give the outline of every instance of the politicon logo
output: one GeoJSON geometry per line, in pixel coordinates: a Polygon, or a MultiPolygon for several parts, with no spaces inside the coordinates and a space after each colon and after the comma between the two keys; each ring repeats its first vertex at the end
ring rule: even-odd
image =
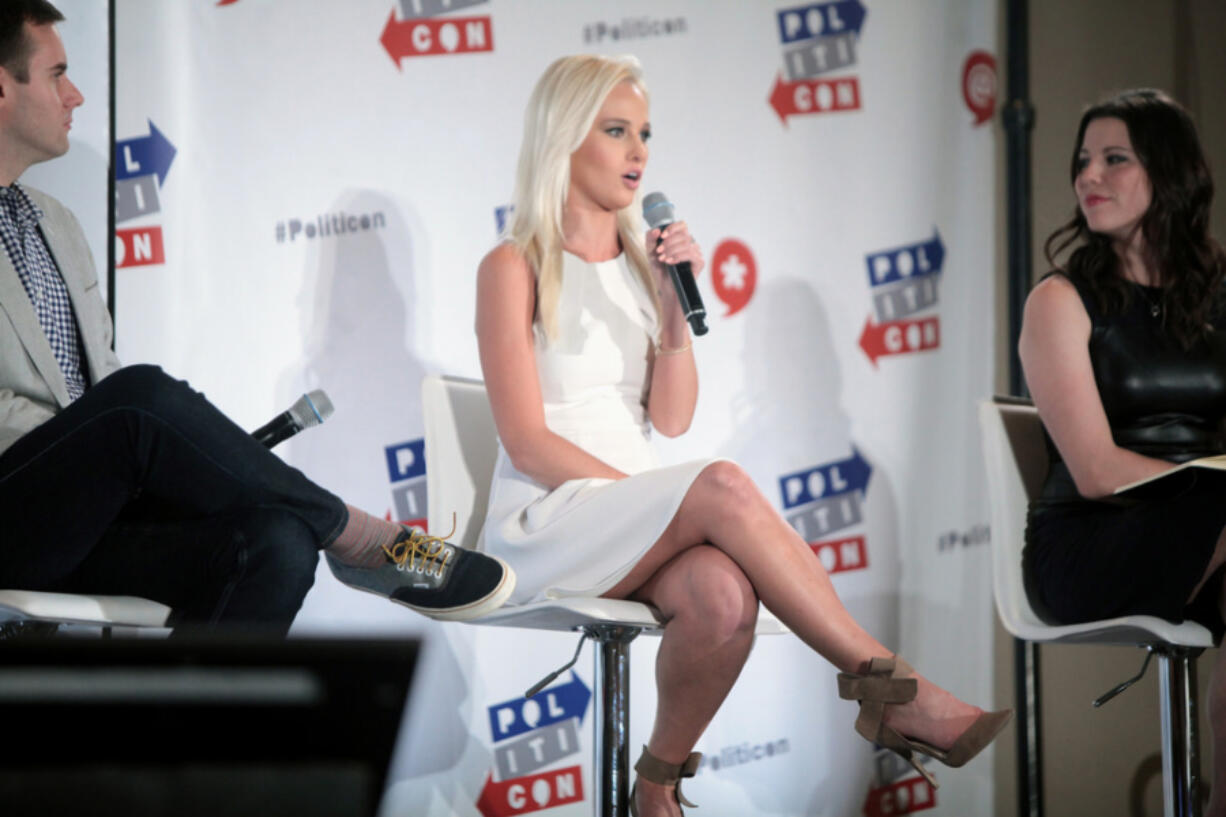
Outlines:
{"type": "Polygon", "coordinates": [[[476,805],[483,817],[511,817],[584,801],[582,765],[576,762],[581,751],[579,731],[591,700],[591,691],[572,670],[570,680],[543,690],[530,698],[519,697],[487,707],[493,745],[494,767],[487,777],[476,805]]]}
{"type": "Polygon", "coordinates": [[[427,532],[427,489],[423,437],[387,446],[384,450],[391,490],[395,519],[401,523],[427,532]]]}
{"type": "MultiPolygon", "coordinates": [[[[861,812],[866,817],[895,817],[936,808],[937,803],[936,789],[923,777],[917,774],[910,763],[894,752],[878,746],[874,752],[874,767],[872,776],[861,812]]],[[[921,764],[930,770],[934,762],[928,757],[916,755],[921,764]]]]}
{"type": "Polygon", "coordinates": [[[688,33],[689,27],[685,17],[658,18],[647,16],[623,18],[619,21],[602,21],[586,24],[583,29],[583,41],[588,44],[616,43],[631,40],[683,35],[688,33]]]}
{"type": "Polygon", "coordinates": [[[783,72],[777,76],[768,101],[786,126],[790,117],[852,111],[862,108],[859,77],[848,73],[857,65],[859,40],[867,13],[860,0],[836,0],[787,8],[775,13],[782,53],[783,72]]]}
{"type": "MultiPolygon", "coordinates": [[[[161,212],[160,192],[177,152],[174,146],[149,119],[147,134],[117,141],[115,157],[115,219],[117,224],[143,219],[161,212]]],[[[116,267],[146,266],[165,263],[162,227],[156,224],[115,229],[116,267]]]]}
{"type": "Polygon", "coordinates": [[[856,533],[851,530],[864,521],[863,504],[872,470],[871,466],[853,446],[851,457],[821,464],[778,477],[784,518],[810,546],[829,574],[866,569],[869,565],[866,539],[863,533],[856,533]]]}
{"type": "Polygon", "coordinates": [[[939,287],[946,250],[935,227],[930,238],[867,254],[866,263],[874,314],[867,318],[859,342],[862,349],[876,368],[880,358],[933,350],[940,346],[940,317],[932,313],[939,304],[939,287]]]}
{"type": "Polygon", "coordinates": [[[514,209],[513,206],[508,204],[495,207],[494,216],[497,235],[501,236],[506,228],[508,220],[514,209]]]}
{"type": "Polygon", "coordinates": [[[698,775],[705,771],[715,772],[733,767],[780,757],[790,752],[790,741],[785,737],[759,743],[743,742],[735,745],[722,747],[714,752],[704,750],[699,764],[698,775]]]}
{"type": "Polygon", "coordinates": [[[882,786],[872,788],[868,791],[862,810],[864,817],[896,817],[928,810],[935,808],[937,804],[936,789],[923,777],[915,776],[882,786]]]}
{"type": "Polygon", "coordinates": [[[940,534],[937,540],[937,552],[947,552],[990,544],[991,535],[990,526],[983,523],[973,524],[970,528],[963,530],[950,530],[940,534]]]}
{"type": "Polygon", "coordinates": [[[274,228],[275,241],[279,244],[293,244],[300,241],[308,241],[316,239],[332,239],[361,232],[385,229],[387,220],[384,211],[356,213],[345,211],[335,211],[306,218],[291,217],[277,221],[274,228]]]}
{"type": "Polygon", "coordinates": [[[494,51],[494,44],[491,19],[489,15],[474,15],[469,9],[487,4],[490,0],[399,0],[400,20],[395,7],[390,13],[379,41],[398,68],[403,70],[403,60],[407,58],[467,54],[494,51]],[[454,12],[464,12],[457,17],[454,12]]]}

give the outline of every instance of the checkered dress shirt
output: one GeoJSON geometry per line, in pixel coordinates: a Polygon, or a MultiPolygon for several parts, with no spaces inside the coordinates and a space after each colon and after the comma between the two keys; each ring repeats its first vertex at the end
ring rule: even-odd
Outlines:
{"type": "Polygon", "coordinates": [[[0,239],[35,309],[39,321],[67,382],[70,398],[74,400],[83,394],[88,385],[82,370],[82,352],[78,328],[67,288],[38,227],[38,222],[44,214],[15,182],[11,187],[0,186],[0,239]]]}

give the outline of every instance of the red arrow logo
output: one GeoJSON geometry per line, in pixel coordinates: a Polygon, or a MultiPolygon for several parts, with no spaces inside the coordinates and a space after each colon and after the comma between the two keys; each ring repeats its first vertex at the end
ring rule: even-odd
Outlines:
{"type": "Polygon", "coordinates": [[[871,318],[866,318],[866,322],[859,340],[860,346],[876,367],[878,357],[930,350],[940,346],[940,328],[939,317],[934,316],[920,319],[896,321],[873,325],[871,318]]]}
{"type": "Polygon", "coordinates": [[[489,774],[476,805],[483,817],[509,817],[572,803],[580,802],[584,799],[582,782],[581,767],[576,765],[569,767],[497,782],[489,774]]]}
{"type": "Polygon", "coordinates": [[[786,83],[777,73],[776,81],[769,98],[770,104],[786,126],[788,116],[857,110],[861,108],[858,78],[853,76],[828,79],[804,79],[786,83]]]}
{"type": "Polygon", "coordinates": [[[868,557],[866,547],[866,538],[862,535],[835,540],[810,542],[809,546],[820,560],[828,573],[835,573],[868,568],[868,557]]]}
{"type": "Polygon", "coordinates": [[[921,776],[905,779],[888,786],[869,790],[863,808],[864,817],[896,817],[934,808],[936,804],[936,791],[929,782],[921,776]]]}
{"type": "Polygon", "coordinates": [[[161,225],[128,229],[119,229],[115,230],[116,267],[121,268],[146,265],[165,264],[165,258],[161,225]]]}
{"type": "Polygon", "coordinates": [[[403,58],[410,57],[493,51],[492,27],[489,16],[458,18],[422,18],[397,21],[394,7],[381,34],[380,42],[399,69],[403,58]]]}

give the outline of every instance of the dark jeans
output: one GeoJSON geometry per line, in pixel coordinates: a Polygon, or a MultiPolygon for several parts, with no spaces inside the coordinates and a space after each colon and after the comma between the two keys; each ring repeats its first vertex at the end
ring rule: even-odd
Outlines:
{"type": "Polygon", "coordinates": [[[319,550],[333,541],[349,517],[343,502],[280,460],[182,381],[172,379],[155,366],[125,367],[97,384],[53,418],[21,438],[0,456],[0,588],[143,596],[166,604],[175,610],[171,621],[188,625],[244,624],[280,634],[287,630],[313,581],[319,550]]]}

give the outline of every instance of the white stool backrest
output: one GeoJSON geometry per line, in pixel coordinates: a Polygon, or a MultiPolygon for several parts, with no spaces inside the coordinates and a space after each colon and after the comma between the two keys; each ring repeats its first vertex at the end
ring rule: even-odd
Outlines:
{"type": "Polygon", "coordinates": [[[430,534],[441,535],[450,530],[452,512],[456,514],[456,532],[448,540],[466,548],[476,549],[486,513],[490,485],[498,451],[496,431],[484,385],[481,381],[438,375],[427,375],[422,382],[422,404],[424,417],[427,496],[427,523],[430,534]]]}
{"type": "Polygon", "coordinates": [[[1017,637],[1033,638],[1034,629],[1047,626],[1034,611],[1025,593],[1022,575],[1022,554],[1028,504],[1040,491],[1049,464],[1042,426],[1037,411],[1033,406],[1000,404],[985,400],[979,407],[980,423],[989,489],[995,601],[1004,626],[1017,637]]]}

